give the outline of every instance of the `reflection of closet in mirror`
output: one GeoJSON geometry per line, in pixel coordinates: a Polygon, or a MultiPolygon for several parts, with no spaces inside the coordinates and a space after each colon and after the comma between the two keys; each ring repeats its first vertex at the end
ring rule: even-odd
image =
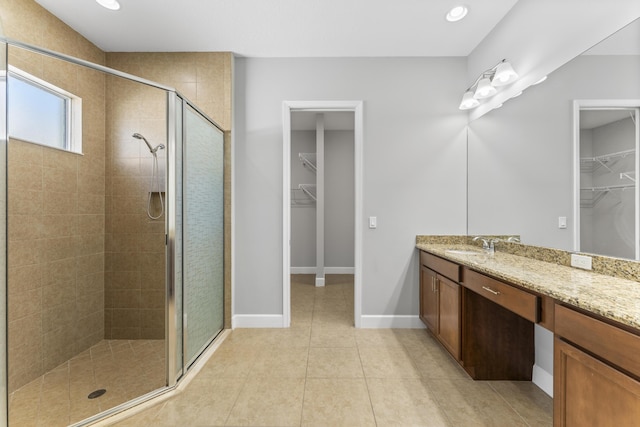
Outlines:
{"type": "Polygon", "coordinates": [[[580,231],[577,249],[583,252],[594,253],[623,258],[640,259],[638,188],[636,181],[639,153],[638,108],[589,107],[579,109],[579,189],[580,212],[579,221],[580,231]]]}

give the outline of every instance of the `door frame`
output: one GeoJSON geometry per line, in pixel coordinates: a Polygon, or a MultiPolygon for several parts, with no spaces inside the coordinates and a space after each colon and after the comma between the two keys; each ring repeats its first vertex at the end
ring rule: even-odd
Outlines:
{"type": "MultiPolygon", "coordinates": [[[[573,252],[580,252],[580,217],[581,213],[580,202],[580,110],[587,110],[636,109],[636,117],[640,116],[637,111],[640,107],[640,99],[578,99],[573,101],[573,192],[574,223],[573,232],[573,252]]],[[[634,259],[638,260],[640,256],[640,185],[636,184],[635,189],[635,254],[634,259]]],[[[635,128],[635,134],[636,142],[635,167],[636,171],[640,171],[640,120],[636,119],[635,128]]]]}
{"type": "Polygon", "coordinates": [[[356,328],[360,328],[362,313],[362,280],[363,196],[363,101],[283,101],[283,189],[282,193],[283,205],[283,258],[282,294],[283,298],[283,328],[290,328],[291,316],[290,287],[290,268],[291,210],[290,180],[291,166],[291,113],[296,112],[354,112],[354,175],[355,179],[354,222],[354,323],[356,328]]]}

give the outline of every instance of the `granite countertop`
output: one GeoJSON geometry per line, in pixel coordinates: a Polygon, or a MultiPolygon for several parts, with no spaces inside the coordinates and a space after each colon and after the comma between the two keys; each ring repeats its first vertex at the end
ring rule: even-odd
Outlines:
{"type": "Polygon", "coordinates": [[[449,244],[417,243],[417,248],[465,266],[471,269],[506,281],[615,321],[640,330],[640,282],[614,277],[497,251],[492,255],[484,254],[479,247],[463,244],[449,244]],[[450,249],[454,249],[480,252],[482,255],[469,255],[446,252],[450,249]]]}

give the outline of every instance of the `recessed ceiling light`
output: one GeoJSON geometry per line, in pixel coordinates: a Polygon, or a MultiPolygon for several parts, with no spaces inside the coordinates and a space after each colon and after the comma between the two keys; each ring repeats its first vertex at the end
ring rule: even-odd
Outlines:
{"type": "Polygon", "coordinates": [[[99,4],[104,7],[111,10],[118,10],[120,9],[120,5],[118,1],[119,0],[96,0],[98,4],[99,4]]]}
{"type": "Polygon", "coordinates": [[[446,17],[447,21],[452,22],[460,21],[461,20],[466,16],[468,12],[468,8],[467,7],[463,5],[453,7],[447,14],[446,17]]]}
{"type": "Polygon", "coordinates": [[[536,85],[543,82],[547,79],[548,76],[546,75],[534,83],[532,84],[535,85],[536,85]]]}

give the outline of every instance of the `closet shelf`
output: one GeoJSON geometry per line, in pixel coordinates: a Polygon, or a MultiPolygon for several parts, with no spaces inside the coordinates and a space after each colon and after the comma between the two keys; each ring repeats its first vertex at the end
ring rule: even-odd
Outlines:
{"type": "Polygon", "coordinates": [[[609,192],[618,190],[623,191],[633,189],[635,188],[635,184],[619,184],[621,185],[616,185],[597,187],[591,187],[581,188],[581,191],[584,192],[593,193],[593,198],[586,198],[581,196],[580,207],[591,208],[598,204],[609,192]]]}
{"type": "Polygon", "coordinates": [[[621,172],[620,175],[620,179],[627,179],[634,183],[636,182],[636,180],[635,175],[636,177],[636,172],[634,171],[629,171],[625,172],[621,172]]]}
{"type": "Polygon", "coordinates": [[[317,166],[316,153],[299,153],[299,158],[303,165],[304,166],[310,169],[314,172],[318,171],[317,170],[317,166]]]}
{"type": "Polygon", "coordinates": [[[315,200],[308,196],[302,189],[298,188],[292,188],[291,191],[291,207],[311,207],[315,206],[315,200]]]}
{"type": "Polygon", "coordinates": [[[301,190],[309,197],[315,202],[317,198],[316,185],[314,184],[299,184],[299,189],[301,190]]]}
{"type": "Polygon", "coordinates": [[[592,172],[602,167],[606,168],[609,172],[613,172],[611,168],[616,163],[620,160],[630,155],[635,154],[636,149],[631,149],[594,157],[585,157],[580,159],[580,164],[581,172],[587,173],[592,172]]]}
{"type": "Polygon", "coordinates": [[[635,184],[622,184],[618,185],[605,186],[597,187],[591,187],[581,188],[581,191],[604,192],[606,192],[614,190],[623,190],[635,188],[635,184]]]}

